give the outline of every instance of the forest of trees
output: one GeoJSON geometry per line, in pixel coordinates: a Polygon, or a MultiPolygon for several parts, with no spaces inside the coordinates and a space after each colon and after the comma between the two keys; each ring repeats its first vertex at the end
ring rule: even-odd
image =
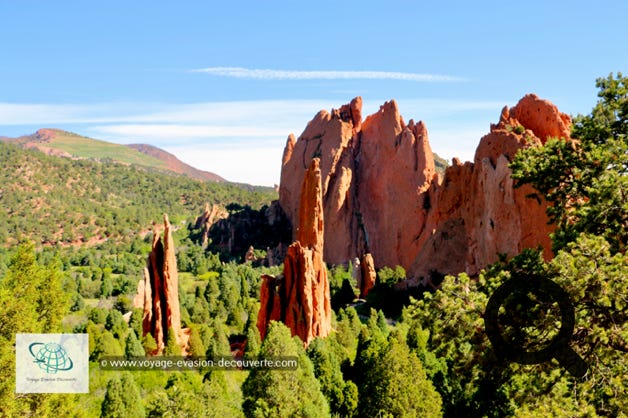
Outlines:
{"type": "Polygon", "coordinates": [[[75,160],[45,155],[38,151],[21,149],[16,145],[0,141],[0,159],[3,163],[3,169],[0,173],[0,201],[6,210],[0,211],[0,243],[14,245],[25,239],[47,245],[63,245],[101,242],[111,239],[115,241],[149,228],[152,222],[161,219],[164,212],[170,214],[173,223],[192,219],[201,214],[205,203],[225,205],[234,202],[257,209],[274,198],[277,193],[271,188],[246,186],[227,183],[202,182],[184,176],[172,175],[117,163],[100,163],[88,160],[75,160]]]}
{"type": "MultiPolygon", "coordinates": [[[[396,294],[392,285],[406,277],[403,268],[392,266],[379,270],[377,283],[367,301],[355,304],[357,290],[348,266],[329,266],[333,310],[332,335],[314,340],[307,348],[280,322],[272,322],[263,343],[256,325],[261,274],[280,274],[283,266],[265,267],[223,257],[198,243],[192,224],[205,202],[226,204],[232,201],[259,209],[275,196],[267,191],[200,183],[178,177],[158,177],[127,167],[56,159],[0,144],[1,156],[14,165],[13,173],[2,175],[2,202],[9,210],[1,220],[0,240],[8,245],[0,253],[0,416],[203,417],[564,417],[625,416],[628,409],[628,256],[628,79],[619,74],[597,80],[600,99],[589,115],[576,116],[573,128],[574,142],[552,138],[544,146],[522,150],[511,165],[517,184],[531,183],[551,204],[549,214],[557,226],[553,238],[555,258],[544,262],[539,250],[532,249],[488,267],[477,278],[462,274],[445,277],[437,290],[412,296],[396,294]],[[161,218],[162,211],[176,217],[181,226],[174,232],[177,250],[182,325],[190,329],[189,354],[210,357],[230,355],[230,339],[246,337],[246,358],[282,356],[299,358],[297,370],[106,371],[96,363],[101,356],[142,356],[155,349],[155,339],[142,335],[141,313],[131,302],[150,247],[151,233],[128,233],[161,218]],[[484,313],[488,299],[499,285],[524,273],[547,277],[565,289],[575,308],[575,327],[570,346],[589,366],[584,378],[573,377],[555,360],[529,366],[502,360],[494,351],[484,329],[484,313]],[[87,332],[90,338],[90,394],[14,394],[15,334],[19,332],[87,332]],[[74,240],[88,233],[112,238],[87,245],[61,245],[58,220],[66,219],[74,240]],[[71,189],[84,198],[63,198],[70,179],[75,179],[71,189]],[[34,176],[43,166],[53,172],[41,178],[34,176]],[[45,191],[51,200],[36,201],[33,197],[45,191]],[[22,220],[15,214],[33,212],[22,220]],[[50,239],[35,239],[47,233],[50,239]]],[[[522,318],[544,322],[541,328],[524,327],[516,339],[544,342],[557,328],[553,318],[527,306],[519,306],[513,322],[522,318]]],[[[167,344],[166,355],[181,354],[176,344],[167,344]]]]}

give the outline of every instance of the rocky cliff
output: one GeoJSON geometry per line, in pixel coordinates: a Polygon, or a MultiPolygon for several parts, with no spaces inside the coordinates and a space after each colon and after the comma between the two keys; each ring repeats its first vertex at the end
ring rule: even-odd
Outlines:
{"type": "MultiPolygon", "coordinates": [[[[204,221],[206,212],[197,219],[195,233],[199,237],[198,241],[207,243],[208,249],[212,252],[221,254],[222,259],[233,259],[242,260],[250,246],[267,251],[268,257],[266,264],[271,265],[279,264],[285,255],[286,246],[292,241],[290,221],[286,217],[278,202],[274,201],[269,206],[265,206],[258,210],[236,204],[231,204],[226,207],[226,211],[220,209],[210,225],[204,221]]],[[[211,218],[212,209],[208,214],[211,218]]]]}
{"type": "Polygon", "coordinates": [[[309,169],[305,172],[301,189],[300,221],[297,231],[297,241],[288,247],[284,263],[284,274],[278,277],[264,276],[260,293],[261,304],[259,312],[257,325],[263,339],[270,320],[282,321],[291,329],[292,335],[298,335],[306,345],[314,338],[327,336],[331,329],[331,315],[330,292],[326,266],[323,260],[324,236],[324,216],[322,196],[321,170],[318,157],[310,162],[309,169]]]}
{"type": "MultiPolygon", "coordinates": [[[[520,147],[543,143],[550,136],[569,137],[570,119],[552,104],[533,95],[527,95],[512,109],[504,108],[499,123],[491,126],[490,132],[481,139],[473,162],[460,163],[456,158],[442,177],[437,174],[426,127],[423,122],[403,121],[395,101],[387,102],[374,114],[362,119],[362,102],[359,97],[337,110],[319,112],[298,139],[290,134],[283,155],[280,191],[280,204],[293,225],[301,225],[309,215],[299,210],[301,198],[300,188],[310,162],[315,158],[320,158],[323,210],[325,219],[324,260],[334,265],[371,253],[377,267],[402,265],[413,279],[410,284],[428,280],[431,272],[477,274],[480,269],[497,260],[499,252],[512,256],[527,247],[543,246],[547,257],[551,256],[549,234],[552,230],[545,215],[546,203],[527,196],[533,191],[528,187],[514,189],[508,165],[520,147]]],[[[300,233],[298,228],[293,231],[295,238],[300,233]]]]}
{"type": "Polygon", "coordinates": [[[194,225],[194,229],[198,230],[200,235],[200,242],[203,248],[207,246],[209,238],[209,233],[211,228],[215,222],[222,219],[226,219],[229,215],[227,211],[216,204],[212,204],[211,209],[209,203],[206,203],[202,214],[196,218],[194,225]]]}
{"type": "Polygon", "coordinates": [[[350,104],[330,113],[322,111],[310,122],[298,140],[290,136],[284,152],[280,191],[280,204],[294,225],[299,225],[298,203],[300,198],[298,191],[306,168],[313,157],[320,157],[323,192],[323,201],[326,223],[324,259],[333,264],[344,262],[371,251],[378,265],[410,265],[418,249],[416,238],[418,225],[423,224],[426,213],[423,200],[418,198],[436,177],[434,162],[425,127],[422,122],[405,124],[400,115],[395,101],[386,102],[375,115],[368,116],[362,123],[361,116],[362,100],[356,97],[350,104]]]}
{"type": "Polygon", "coordinates": [[[174,331],[177,342],[181,347],[185,346],[185,339],[181,329],[180,310],[178,292],[178,276],[174,245],[168,216],[164,214],[164,226],[163,241],[159,234],[159,227],[155,227],[151,251],[148,257],[142,280],[138,283],[138,293],[134,300],[135,306],[143,309],[143,336],[149,333],[154,337],[158,347],[157,352],[161,353],[166,345],[167,333],[170,328],[174,331]]]}

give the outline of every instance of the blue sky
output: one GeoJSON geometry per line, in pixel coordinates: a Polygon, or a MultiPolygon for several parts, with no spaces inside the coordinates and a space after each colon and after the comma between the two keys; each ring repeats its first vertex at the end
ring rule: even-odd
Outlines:
{"type": "Polygon", "coordinates": [[[628,3],[614,0],[598,5],[591,1],[465,2],[407,1],[385,2],[314,2],[108,1],[104,2],[0,0],[0,135],[15,136],[31,133],[41,127],[55,127],[119,143],[147,142],[172,152],[188,163],[217,173],[230,180],[267,185],[278,183],[281,155],[288,133],[300,134],[309,120],[321,109],[337,108],[359,94],[364,98],[366,113],[374,113],[385,100],[397,99],[405,119],[425,120],[433,150],[443,156],[470,159],[480,138],[498,118],[503,105],[513,106],[525,93],[535,93],[554,102],[562,111],[572,114],[589,112],[596,100],[595,78],[619,71],[628,72],[628,30],[625,25],[628,3]]]}

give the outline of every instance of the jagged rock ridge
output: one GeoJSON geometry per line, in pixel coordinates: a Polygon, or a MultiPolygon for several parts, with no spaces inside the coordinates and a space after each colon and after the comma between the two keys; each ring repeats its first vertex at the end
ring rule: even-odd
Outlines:
{"type": "MultiPolygon", "coordinates": [[[[498,253],[513,255],[528,247],[544,246],[546,258],[551,256],[549,234],[553,229],[545,215],[546,202],[528,197],[533,190],[529,187],[514,189],[508,165],[519,148],[544,142],[550,136],[569,137],[570,119],[552,104],[533,95],[527,95],[512,109],[504,108],[500,120],[480,142],[473,162],[461,163],[456,158],[442,177],[437,174],[426,128],[423,122],[404,121],[394,100],[386,103],[374,114],[362,119],[362,101],[359,97],[337,110],[318,112],[298,139],[290,134],[283,154],[279,203],[294,226],[302,224],[303,211],[299,211],[301,196],[299,191],[308,166],[313,159],[320,158],[325,229],[324,260],[337,265],[371,252],[377,267],[402,265],[414,279],[412,284],[428,279],[431,272],[448,273],[466,272],[475,275],[482,268],[498,259],[498,253]]],[[[300,233],[297,228],[292,234],[296,237],[300,233]]]]}

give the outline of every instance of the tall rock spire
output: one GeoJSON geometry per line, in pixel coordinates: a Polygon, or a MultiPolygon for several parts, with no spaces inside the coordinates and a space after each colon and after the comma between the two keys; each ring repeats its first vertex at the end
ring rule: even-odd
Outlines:
{"type": "Polygon", "coordinates": [[[143,283],[138,284],[138,294],[135,299],[139,303],[143,303],[143,335],[150,333],[157,343],[157,353],[163,352],[166,344],[168,330],[173,330],[177,342],[180,346],[184,345],[182,336],[178,290],[178,276],[174,245],[168,216],[164,214],[164,232],[163,241],[159,234],[159,228],[155,226],[151,251],[148,257],[146,266],[143,275],[143,283]]]}
{"type": "Polygon", "coordinates": [[[298,239],[288,249],[284,264],[284,275],[278,277],[264,276],[260,293],[261,303],[257,324],[262,338],[265,336],[268,325],[271,320],[283,321],[291,330],[292,334],[299,336],[306,346],[314,338],[327,336],[331,329],[331,312],[330,291],[326,266],[323,260],[323,241],[324,227],[320,159],[314,158],[305,174],[301,190],[300,219],[297,235],[298,239]]]}

